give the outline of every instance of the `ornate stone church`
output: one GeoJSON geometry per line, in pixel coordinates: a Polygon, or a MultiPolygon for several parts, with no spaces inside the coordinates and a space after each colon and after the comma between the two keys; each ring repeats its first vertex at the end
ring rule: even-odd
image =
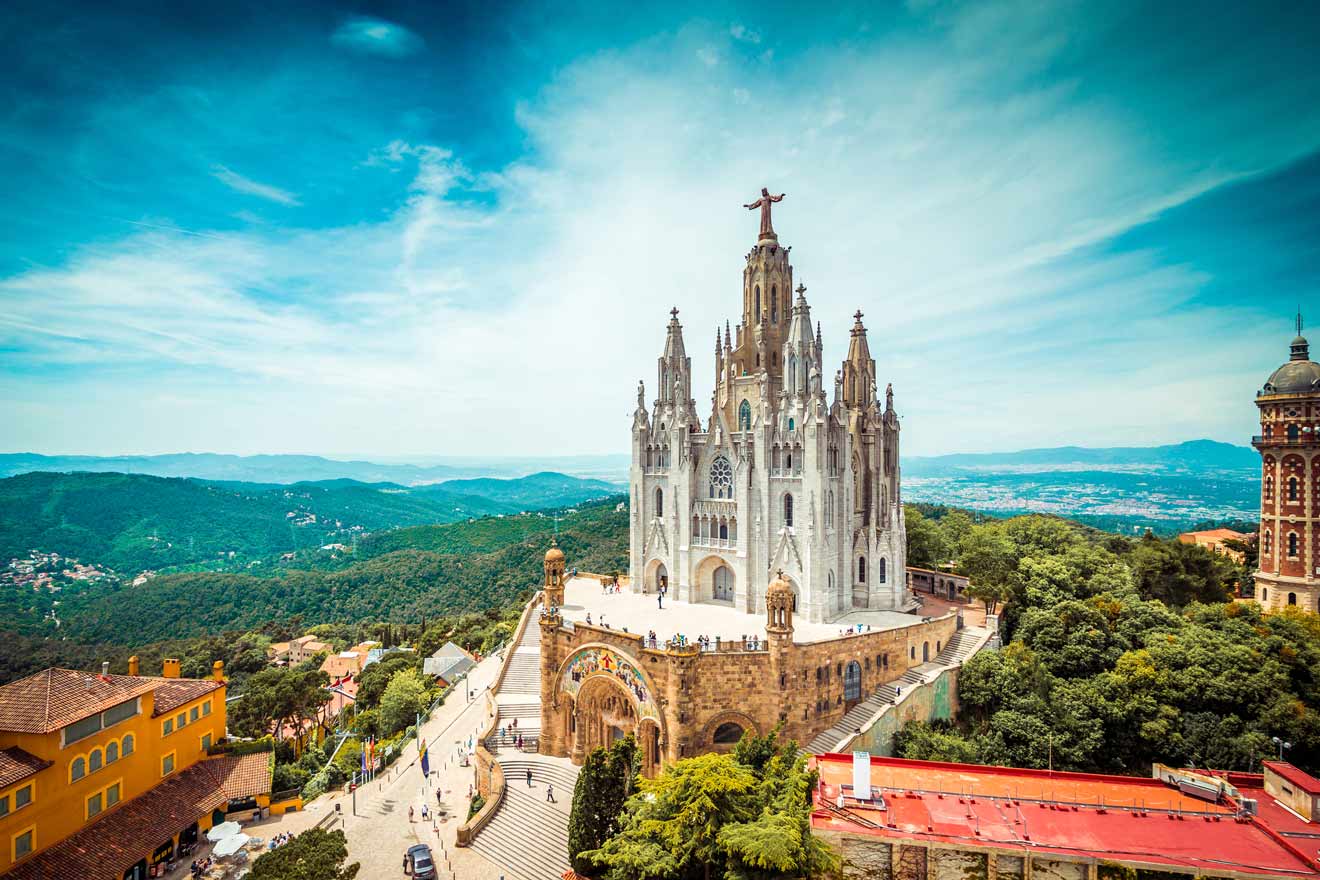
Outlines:
{"type": "Polygon", "coordinates": [[[797,613],[812,622],[826,621],[856,609],[901,610],[907,606],[904,521],[899,488],[899,423],[890,386],[881,399],[861,311],[855,313],[847,357],[834,376],[832,398],[824,390],[821,325],[814,325],[803,285],[794,286],[790,247],[781,246],[772,224],[771,205],[783,199],[763,189],[761,198],[746,207],[761,210],[759,238],[744,259],[739,324],[714,329],[714,395],[704,418],[691,396],[691,366],[676,308],[672,312],[657,369],[657,395],[648,407],[640,382],[632,432],[630,555],[630,588],[650,594],[660,589],[682,601],[726,603],[745,613],[764,611],[766,586],[780,569],[793,591],[797,613]]]}

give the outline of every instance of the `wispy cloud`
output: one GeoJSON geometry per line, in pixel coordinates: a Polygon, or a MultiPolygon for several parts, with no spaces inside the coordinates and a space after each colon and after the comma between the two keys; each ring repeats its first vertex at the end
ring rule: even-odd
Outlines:
{"type": "Polygon", "coordinates": [[[261,183],[236,172],[222,165],[218,165],[213,169],[212,173],[215,178],[227,186],[236,191],[288,206],[297,206],[302,204],[295,194],[271,185],[261,183]]]}
{"type": "MultiPolygon", "coordinates": [[[[1261,115],[1259,83],[1198,99],[1203,68],[1247,76],[1260,66],[1197,41],[1134,58],[1080,24],[975,15],[980,6],[913,3],[914,26],[846,52],[812,40],[766,64],[761,51],[735,52],[723,25],[700,21],[658,38],[560,60],[547,82],[517,91],[510,144],[471,143],[468,119],[427,84],[404,103],[455,115],[455,137],[435,137],[432,116],[386,113],[377,138],[315,171],[343,201],[362,191],[380,195],[363,210],[324,209],[314,218],[314,190],[305,191],[297,225],[201,226],[155,215],[128,237],[80,245],[59,261],[0,279],[0,398],[14,415],[0,431],[0,446],[82,451],[195,449],[452,454],[616,451],[624,446],[636,377],[651,385],[669,308],[678,304],[694,363],[694,397],[705,402],[713,386],[707,340],[739,308],[742,262],[757,219],[740,207],[764,184],[789,194],[774,218],[822,328],[830,369],[844,356],[852,311],[863,308],[882,377],[895,383],[909,454],[1083,442],[1094,445],[1250,435],[1252,390],[1283,355],[1288,328],[1264,325],[1266,280],[1210,302],[1215,272],[1193,256],[1172,254],[1157,225],[1215,193],[1271,173],[1320,146],[1320,114],[1308,97],[1320,84],[1311,66],[1290,68],[1284,114],[1261,115]],[[1051,65],[1106,71],[1102,78],[1043,76],[1051,65]],[[78,399],[81,418],[71,427],[67,399],[78,399]],[[716,65],[700,50],[722,45],[716,65]]],[[[1243,236],[1240,211],[1200,248],[1217,252],[1243,236]]],[[[1289,219],[1304,237],[1317,212],[1295,190],[1289,219]]],[[[1268,228],[1282,200],[1263,200],[1251,232],[1268,228]]],[[[309,151],[343,134],[308,124],[309,151]]],[[[1269,245],[1254,238],[1239,271],[1258,271],[1253,254],[1269,245]]],[[[228,221],[248,200],[233,197],[223,216],[228,221]]]]}
{"type": "Polygon", "coordinates": [[[740,23],[733,23],[730,28],[730,35],[736,40],[753,44],[759,44],[762,38],[760,33],[740,23]]]}
{"type": "Polygon", "coordinates": [[[354,51],[396,58],[406,57],[420,51],[424,46],[424,40],[404,26],[381,19],[368,17],[354,17],[343,22],[332,34],[331,41],[334,45],[354,51]]]}

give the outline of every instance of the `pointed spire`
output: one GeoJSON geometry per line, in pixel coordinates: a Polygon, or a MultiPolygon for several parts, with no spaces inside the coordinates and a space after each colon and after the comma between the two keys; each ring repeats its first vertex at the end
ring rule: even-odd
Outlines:
{"type": "Polygon", "coordinates": [[[679,310],[675,307],[671,309],[671,320],[668,325],[668,329],[663,358],[686,358],[680,323],[677,318],[679,310]]]}
{"type": "Polygon", "coordinates": [[[724,336],[724,344],[726,348],[731,348],[731,342],[730,325],[728,320],[726,320],[726,324],[724,336]]]}
{"type": "Polygon", "coordinates": [[[816,342],[817,350],[819,353],[822,349],[822,344],[821,325],[818,320],[816,330],[816,342]]]}

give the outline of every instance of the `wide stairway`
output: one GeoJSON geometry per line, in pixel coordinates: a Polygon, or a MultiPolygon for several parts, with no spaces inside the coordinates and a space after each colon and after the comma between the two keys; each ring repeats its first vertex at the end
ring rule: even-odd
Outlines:
{"type": "Polygon", "coordinates": [[[565,759],[509,753],[509,757],[499,758],[506,782],[506,794],[498,813],[473,841],[472,847],[500,867],[503,873],[512,880],[558,880],[569,867],[567,825],[578,770],[565,759]],[[551,803],[546,800],[547,785],[553,786],[556,803],[551,803]],[[529,789],[526,779],[527,769],[532,769],[533,781],[529,789]]]}
{"type": "MultiPolygon", "coordinates": [[[[567,822],[579,769],[564,758],[554,758],[512,748],[510,734],[502,740],[492,736],[486,742],[504,772],[506,784],[505,798],[494,816],[474,838],[472,848],[499,866],[508,880],[558,880],[569,866],[567,846],[567,822]],[[553,786],[556,803],[546,801],[547,785],[553,786]],[[527,785],[527,770],[532,770],[532,787],[527,785]]],[[[540,628],[537,621],[538,608],[533,608],[522,637],[514,650],[502,682],[495,696],[497,711],[496,731],[502,726],[510,732],[512,720],[517,719],[516,732],[532,738],[528,746],[533,748],[541,728],[540,628]]]]}
{"type": "Polygon", "coordinates": [[[933,661],[910,668],[898,679],[879,686],[873,693],[853,707],[836,724],[819,734],[807,744],[805,751],[811,754],[821,754],[834,752],[848,744],[858,732],[870,726],[879,715],[900,701],[903,692],[925,683],[945,668],[956,667],[987,643],[990,633],[986,629],[970,627],[958,631],[943,648],[933,661]]]}

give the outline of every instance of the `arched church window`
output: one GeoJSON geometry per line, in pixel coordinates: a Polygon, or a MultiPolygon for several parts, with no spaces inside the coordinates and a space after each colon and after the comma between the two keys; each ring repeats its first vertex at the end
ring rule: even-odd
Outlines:
{"type": "Polygon", "coordinates": [[[1265,556],[1269,556],[1271,552],[1272,542],[1272,531],[1267,529],[1264,533],[1262,544],[1263,544],[1263,553],[1265,556]]]}
{"type": "Polygon", "coordinates": [[[778,353],[777,351],[772,353],[772,366],[777,367],[779,364],[778,353]]]}
{"type": "Polygon", "coordinates": [[[794,431],[795,427],[795,421],[791,416],[788,420],[788,430],[790,433],[794,431]]]}
{"type": "Polygon", "coordinates": [[[832,490],[827,493],[826,513],[825,518],[827,527],[832,527],[834,519],[834,496],[832,490]]]}
{"type": "Polygon", "coordinates": [[[879,561],[878,566],[878,582],[882,584],[886,582],[886,559],[882,557],[879,561]]]}
{"type": "Polygon", "coordinates": [[[663,492],[661,488],[657,487],[655,491],[655,516],[658,518],[663,517],[663,492]]]}
{"type": "Polygon", "coordinates": [[[1291,592],[1288,594],[1288,598],[1287,605],[1297,605],[1297,598],[1295,593],[1291,592]]]}
{"type": "Polygon", "coordinates": [[[719,538],[722,540],[728,540],[729,534],[727,521],[721,520],[719,528],[719,538]]]}
{"type": "Polygon", "coordinates": [[[720,455],[712,461],[709,478],[710,486],[710,497],[721,499],[732,498],[732,468],[726,456],[720,455]]]}
{"type": "Polygon", "coordinates": [[[784,497],[784,524],[789,527],[793,527],[793,496],[787,493],[784,497]]]}
{"type": "Polygon", "coordinates": [[[786,459],[785,470],[792,470],[793,466],[793,457],[791,449],[786,449],[786,459]]]}
{"type": "Polygon", "coordinates": [[[733,722],[725,722],[717,727],[713,734],[712,741],[715,744],[735,744],[739,742],[743,735],[743,728],[733,722]]]}
{"type": "Polygon", "coordinates": [[[772,287],[771,296],[771,319],[772,323],[777,323],[779,314],[777,288],[772,287]]]}
{"type": "Polygon", "coordinates": [[[744,399],[739,407],[738,416],[738,420],[739,430],[743,431],[750,430],[751,426],[751,409],[749,401],[744,399]]]}
{"type": "Polygon", "coordinates": [[[1288,543],[1287,545],[1289,557],[1296,557],[1298,554],[1298,536],[1296,532],[1290,532],[1288,536],[1288,543]]]}
{"type": "Polygon", "coordinates": [[[1289,477],[1288,482],[1288,501],[1296,501],[1298,498],[1298,481],[1296,477],[1289,477]]]}
{"type": "Polygon", "coordinates": [[[761,295],[759,285],[754,288],[755,310],[753,318],[756,323],[760,323],[761,311],[761,295]]]}
{"type": "Polygon", "coordinates": [[[861,666],[854,660],[847,665],[844,674],[844,688],[843,697],[846,702],[855,702],[861,699],[861,666]]]}
{"type": "Polygon", "coordinates": [[[858,559],[857,572],[857,579],[859,583],[866,583],[866,561],[864,556],[860,556],[858,559]]]}
{"type": "Polygon", "coordinates": [[[790,391],[797,391],[796,372],[796,358],[791,355],[787,361],[788,373],[788,381],[787,386],[790,391]]]}

